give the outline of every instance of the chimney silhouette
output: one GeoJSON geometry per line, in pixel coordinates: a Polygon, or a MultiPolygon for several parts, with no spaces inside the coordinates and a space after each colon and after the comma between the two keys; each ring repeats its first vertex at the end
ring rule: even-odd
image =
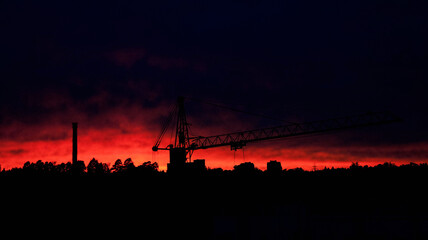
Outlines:
{"type": "Polygon", "coordinates": [[[73,138],[72,157],[72,164],[75,165],[76,165],[77,161],[77,127],[78,123],[77,122],[73,122],[75,123],[72,123],[73,133],[73,138]]]}

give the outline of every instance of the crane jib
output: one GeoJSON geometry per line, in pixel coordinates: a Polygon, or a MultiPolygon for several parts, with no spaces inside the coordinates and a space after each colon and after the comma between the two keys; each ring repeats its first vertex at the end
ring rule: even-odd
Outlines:
{"type": "Polygon", "coordinates": [[[192,150],[203,149],[230,145],[232,149],[242,148],[246,143],[273,139],[320,133],[368,126],[390,123],[400,121],[400,119],[391,113],[381,112],[369,113],[359,115],[309,122],[299,123],[261,129],[252,130],[219,135],[206,137],[197,137],[192,140],[189,149],[192,150]]]}
{"type": "Polygon", "coordinates": [[[198,159],[192,162],[191,159],[194,150],[225,146],[230,146],[233,151],[244,147],[247,143],[275,139],[286,138],[305,135],[318,134],[340,130],[391,123],[402,120],[390,113],[386,112],[372,112],[364,114],[324,120],[299,123],[289,123],[281,126],[252,130],[219,135],[204,137],[189,137],[189,128],[190,124],[187,121],[184,105],[185,97],[178,97],[177,103],[172,109],[170,114],[163,124],[161,132],[152,149],[153,151],[166,150],[170,151],[170,161],[167,165],[167,171],[171,173],[184,173],[188,170],[195,169],[205,169],[205,159],[198,159]],[[166,147],[160,148],[159,146],[168,128],[175,125],[175,139],[174,144],[170,144],[166,147]]]}

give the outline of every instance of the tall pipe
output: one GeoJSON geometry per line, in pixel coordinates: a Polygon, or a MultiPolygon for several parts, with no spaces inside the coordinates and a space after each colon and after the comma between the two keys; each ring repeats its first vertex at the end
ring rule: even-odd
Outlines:
{"type": "Polygon", "coordinates": [[[77,127],[78,123],[77,122],[73,122],[75,123],[72,123],[73,133],[73,138],[72,157],[72,164],[75,165],[76,165],[77,161],[77,127]]]}

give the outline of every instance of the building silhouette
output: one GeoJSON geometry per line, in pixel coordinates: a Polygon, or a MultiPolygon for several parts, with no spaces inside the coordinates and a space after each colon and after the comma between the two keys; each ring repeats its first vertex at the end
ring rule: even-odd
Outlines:
{"type": "Polygon", "coordinates": [[[275,160],[272,160],[267,163],[267,173],[273,175],[273,174],[277,175],[281,174],[282,170],[282,166],[281,163],[275,160]]]}

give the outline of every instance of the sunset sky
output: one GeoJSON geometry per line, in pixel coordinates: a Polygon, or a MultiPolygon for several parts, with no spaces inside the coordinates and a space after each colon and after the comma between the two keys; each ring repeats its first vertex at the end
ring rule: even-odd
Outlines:
{"type": "MultiPolygon", "coordinates": [[[[166,170],[168,152],[153,153],[151,149],[165,119],[178,96],[189,97],[186,106],[192,136],[206,136],[278,125],[282,123],[203,104],[197,99],[293,122],[317,120],[375,111],[390,111],[402,118],[404,122],[331,134],[249,144],[245,149],[234,152],[227,147],[196,151],[192,159],[204,158],[208,167],[230,169],[237,164],[250,161],[263,170],[269,160],[279,160],[284,168],[347,167],[353,162],[371,165],[387,162],[399,164],[428,162],[428,102],[427,98],[428,76],[428,4],[424,1],[308,1],[171,1],[137,1],[132,3],[108,0],[96,3],[85,1],[3,1],[0,5],[1,32],[0,45],[0,164],[2,168],[20,167],[27,161],[53,161],[58,163],[71,161],[72,122],[79,122],[78,159],[87,163],[93,158],[112,165],[116,159],[132,158],[136,165],[150,160],[158,162],[161,170],[166,170]]],[[[166,147],[174,136],[169,130],[160,146],[166,147]]]]}

